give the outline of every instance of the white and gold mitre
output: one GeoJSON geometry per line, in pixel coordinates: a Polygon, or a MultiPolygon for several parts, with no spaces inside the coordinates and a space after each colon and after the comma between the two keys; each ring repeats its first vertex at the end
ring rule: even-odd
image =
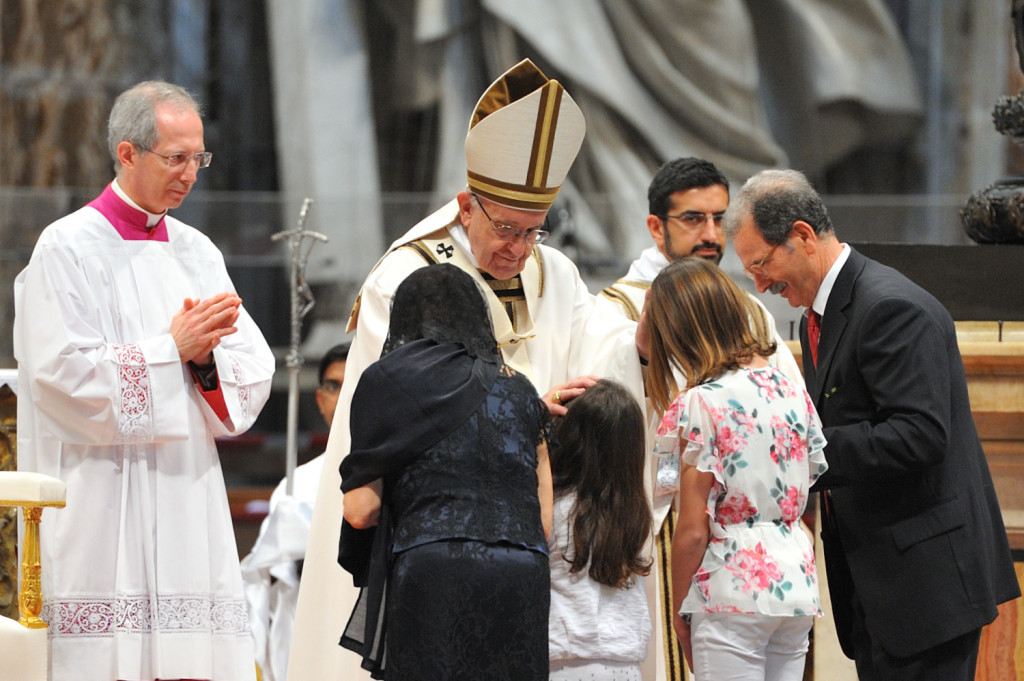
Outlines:
{"type": "Polygon", "coordinates": [[[548,78],[527,58],[499,77],[484,93],[476,104],[465,143],[468,182],[471,192],[505,206],[520,209],[545,211],[550,208],[581,146],[585,133],[585,121],[581,110],[559,82],[548,78]]]}

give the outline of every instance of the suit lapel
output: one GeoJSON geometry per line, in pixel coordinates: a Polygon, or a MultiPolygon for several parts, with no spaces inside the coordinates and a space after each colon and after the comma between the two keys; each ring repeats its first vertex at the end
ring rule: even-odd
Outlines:
{"type": "Polygon", "coordinates": [[[840,271],[830,293],[822,319],[818,350],[818,366],[813,379],[807,383],[812,385],[816,403],[820,404],[828,387],[827,380],[836,349],[847,329],[848,323],[847,309],[851,303],[853,288],[865,265],[866,259],[851,248],[850,255],[840,271]]]}

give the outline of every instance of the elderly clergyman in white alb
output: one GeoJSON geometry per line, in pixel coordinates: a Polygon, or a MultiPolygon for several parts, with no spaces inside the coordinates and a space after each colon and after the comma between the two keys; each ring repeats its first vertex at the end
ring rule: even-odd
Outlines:
{"type": "Polygon", "coordinates": [[[342,392],[330,437],[301,585],[288,680],[296,681],[368,678],[358,656],[337,645],[356,597],[351,578],[336,562],[342,510],[338,465],[349,448],[349,406],[360,373],[379,356],[387,334],[390,300],[397,287],[412,271],[436,263],[453,263],[474,277],[485,291],[497,340],[505,362],[529,378],[554,414],[565,413],[561,403],[579,394],[592,383],[591,375],[613,377],[627,384],[642,400],[642,382],[633,321],[599,310],[572,262],[558,251],[543,245],[546,215],[582,143],[586,127],[582,112],[558,81],[548,79],[527,59],[498,78],[477,102],[465,143],[469,187],[394,243],[365,280],[349,324],[355,331],[342,392]]]}
{"type": "Polygon", "coordinates": [[[214,437],[241,433],[252,425],[269,395],[275,361],[267,344],[235,293],[220,252],[206,236],[166,213],[181,204],[212,155],[205,149],[202,123],[195,100],[180,87],[147,81],[118,96],[110,116],[108,141],[118,174],[93,202],[43,229],[28,265],[15,281],[14,352],[19,364],[18,436],[19,468],[55,476],[67,483],[67,508],[42,524],[44,618],[49,624],[52,679],[59,681],[186,679],[253,681],[255,665],[232,523],[214,437]]]}

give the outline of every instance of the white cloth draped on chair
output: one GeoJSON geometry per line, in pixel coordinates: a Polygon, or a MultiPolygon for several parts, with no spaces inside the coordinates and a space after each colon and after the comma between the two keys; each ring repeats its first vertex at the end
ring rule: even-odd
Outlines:
{"type": "Polygon", "coordinates": [[[0,681],[46,681],[48,673],[47,624],[38,618],[42,603],[40,588],[39,542],[38,525],[43,507],[64,507],[66,488],[63,482],[50,476],[28,472],[0,471],[0,506],[19,506],[26,521],[21,536],[20,549],[22,558],[19,597],[21,619],[17,622],[5,617],[0,618],[0,681]]]}

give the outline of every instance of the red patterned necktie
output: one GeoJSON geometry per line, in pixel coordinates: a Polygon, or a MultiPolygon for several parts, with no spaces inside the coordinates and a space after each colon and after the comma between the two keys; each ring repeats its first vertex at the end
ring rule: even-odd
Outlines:
{"type": "Polygon", "coordinates": [[[808,309],[807,327],[808,341],[814,367],[817,368],[818,352],[818,346],[820,334],[820,315],[812,309],[808,309]]]}

